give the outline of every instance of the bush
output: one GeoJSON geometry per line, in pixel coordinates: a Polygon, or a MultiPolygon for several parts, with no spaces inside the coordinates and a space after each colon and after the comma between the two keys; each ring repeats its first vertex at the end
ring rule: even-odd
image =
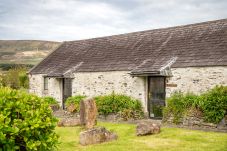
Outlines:
{"type": "Polygon", "coordinates": [[[43,97],[44,101],[48,103],[50,105],[55,105],[59,103],[56,101],[57,100],[52,97],[48,96],[45,97],[43,97]]]}
{"type": "Polygon", "coordinates": [[[181,118],[186,114],[189,109],[193,108],[197,108],[197,102],[198,96],[192,93],[183,94],[182,92],[175,92],[171,97],[167,99],[167,107],[165,107],[163,111],[164,119],[164,121],[166,117],[167,118],[172,115],[173,117],[173,122],[177,124],[179,123],[181,118]]]}
{"type": "Polygon", "coordinates": [[[105,116],[111,113],[120,113],[124,119],[134,118],[138,118],[143,116],[142,106],[139,100],[134,99],[128,96],[117,94],[111,93],[113,94],[103,96],[99,96],[95,97],[96,102],[99,114],[101,115],[105,115],[105,116]]]}
{"type": "MultiPolygon", "coordinates": [[[[130,118],[140,118],[144,115],[143,114],[142,106],[139,100],[134,99],[128,96],[117,94],[111,93],[113,94],[108,95],[98,96],[94,98],[96,102],[97,107],[99,115],[105,115],[105,116],[110,114],[113,113],[115,114],[118,113],[120,114],[122,118],[126,120],[130,118]]],[[[76,95],[78,96],[73,96],[68,98],[66,101],[66,107],[68,107],[73,104],[77,112],[79,111],[80,103],[81,100],[87,97],[82,95],[76,95]]]]}
{"type": "Polygon", "coordinates": [[[216,86],[216,87],[205,93],[201,95],[201,100],[199,103],[199,105],[203,111],[204,115],[204,117],[207,122],[218,123],[223,119],[225,114],[227,114],[227,86],[216,86]]]}
{"type": "Polygon", "coordinates": [[[28,76],[25,69],[25,71],[21,70],[23,71],[20,71],[18,76],[19,80],[19,86],[22,88],[27,88],[28,90],[29,86],[29,80],[28,76]]]}
{"type": "Polygon", "coordinates": [[[76,95],[78,96],[74,96],[67,98],[66,103],[66,107],[69,107],[70,105],[74,105],[76,111],[78,112],[80,107],[80,101],[84,99],[85,98],[87,97],[82,95],[76,95]]]}
{"type": "Polygon", "coordinates": [[[24,92],[16,90],[13,90],[9,88],[0,88],[0,148],[3,150],[53,150],[58,142],[58,137],[54,130],[57,123],[57,119],[52,116],[52,112],[49,107],[48,103],[45,102],[44,99],[38,97],[34,95],[28,94],[24,92]]]}
{"type": "Polygon", "coordinates": [[[2,76],[1,74],[2,81],[2,85],[8,87],[10,87],[14,89],[26,88],[26,90],[29,86],[29,79],[26,72],[27,72],[27,69],[22,67],[17,67],[19,68],[15,68],[8,70],[10,71],[6,71],[2,76]]]}
{"type": "Polygon", "coordinates": [[[164,120],[170,116],[172,115],[173,117],[173,122],[177,124],[178,123],[180,122],[180,118],[182,118],[189,110],[194,109],[202,111],[204,120],[207,122],[215,123],[216,124],[220,122],[224,117],[224,116],[227,112],[227,86],[216,86],[216,87],[200,95],[195,95],[191,93],[184,94],[180,92],[178,92],[174,93],[171,97],[167,99],[167,107],[164,108],[164,120]]]}

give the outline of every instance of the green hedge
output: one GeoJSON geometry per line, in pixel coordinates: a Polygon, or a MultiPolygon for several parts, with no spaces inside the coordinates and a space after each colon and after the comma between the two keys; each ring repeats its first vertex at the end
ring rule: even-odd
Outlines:
{"type": "Polygon", "coordinates": [[[95,97],[96,102],[98,109],[99,114],[103,115],[107,115],[111,113],[116,113],[123,112],[127,110],[132,110],[130,111],[142,113],[142,106],[139,100],[137,100],[125,95],[117,94],[111,93],[113,94],[103,96],[99,96],[95,97]]]}
{"type": "Polygon", "coordinates": [[[164,108],[164,120],[170,116],[171,115],[174,117],[173,122],[177,124],[180,120],[190,109],[195,108],[202,111],[204,120],[207,122],[215,123],[215,124],[220,122],[224,117],[225,114],[227,114],[227,86],[216,86],[216,87],[200,95],[196,95],[191,93],[184,94],[180,92],[178,92],[174,93],[171,97],[167,99],[167,107],[164,108]]]}
{"type": "Polygon", "coordinates": [[[0,150],[5,150],[9,151],[14,150],[53,150],[58,142],[58,137],[55,132],[55,127],[57,123],[57,119],[53,117],[52,112],[48,104],[43,99],[33,95],[21,91],[15,90],[8,88],[0,88],[0,150]]]}
{"type": "MultiPolygon", "coordinates": [[[[115,114],[118,113],[126,120],[130,118],[141,118],[143,115],[143,111],[142,106],[139,100],[137,100],[125,95],[117,94],[116,94],[113,93],[109,95],[97,96],[93,99],[95,99],[99,114],[100,115],[105,115],[105,116],[110,114],[113,113],[115,114]]],[[[85,98],[87,97],[85,96],[77,95],[79,96],[75,96],[68,98],[66,102],[66,106],[70,106],[68,105],[73,104],[75,105],[77,111],[79,111],[79,107],[80,101],[85,98]]]]}
{"type": "Polygon", "coordinates": [[[199,103],[198,101],[198,106],[202,109],[204,113],[204,117],[206,121],[215,123],[219,123],[223,118],[226,113],[227,115],[227,86],[216,86],[215,88],[207,92],[202,95],[201,96],[199,103]]]}

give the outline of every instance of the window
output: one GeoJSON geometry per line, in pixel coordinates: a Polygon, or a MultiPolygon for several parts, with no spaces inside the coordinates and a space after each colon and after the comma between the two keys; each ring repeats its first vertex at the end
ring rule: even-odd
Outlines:
{"type": "Polygon", "coordinates": [[[44,77],[44,90],[48,90],[48,78],[46,77],[44,77]]]}

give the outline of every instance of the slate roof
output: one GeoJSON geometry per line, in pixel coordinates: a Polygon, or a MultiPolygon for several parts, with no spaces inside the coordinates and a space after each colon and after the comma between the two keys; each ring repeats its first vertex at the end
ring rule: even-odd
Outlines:
{"type": "Polygon", "coordinates": [[[111,36],[105,37],[82,40],[65,42],[30,71],[30,74],[45,74],[49,76],[63,76],[75,72],[87,72],[110,71],[128,71],[134,74],[153,73],[158,75],[163,67],[170,65],[175,68],[188,67],[219,66],[227,66],[227,19],[206,22],[195,24],[174,27],[159,29],[137,32],[111,36]]]}

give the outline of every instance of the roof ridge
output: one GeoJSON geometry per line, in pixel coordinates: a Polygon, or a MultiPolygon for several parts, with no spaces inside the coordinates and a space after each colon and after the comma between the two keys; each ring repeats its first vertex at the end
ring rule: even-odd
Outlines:
{"type": "Polygon", "coordinates": [[[196,26],[200,26],[206,24],[210,25],[211,24],[219,22],[223,22],[226,21],[227,23],[227,18],[223,18],[225,19],[212,20],[208,21],[200,22],[189,24],[180,25],[167,27],[160,28],[156,28],[148,30],[144,30],[132,32],[129,32],[121,34],[117,34],[106,36],[97,37],[89,38],[81,39],[77,40],[65,41],[63,41],[69,43],[74,42],[78,42],[90,40],[94,40],[108,38],[116,37],[121,36],[125,36],[127,35],[136,34],[150,32],[155,31],[166,30],[180,28],[190,27],[191,25],[191,27],[196,26]]]}

